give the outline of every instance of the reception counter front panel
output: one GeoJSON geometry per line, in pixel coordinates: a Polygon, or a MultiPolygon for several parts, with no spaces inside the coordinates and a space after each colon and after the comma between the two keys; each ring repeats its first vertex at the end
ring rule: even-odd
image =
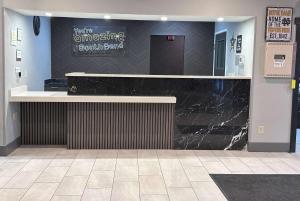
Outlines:
{"type": "Polygon", "coordinates": [[[177,100],[175,110],[175,126],[173,144],[173,148],[178,149],[243,149],[247,143],[248,139],[249,102],[250,86],[251,79],[211,78],[179,78],[153,76],[146,77],[140,76],[135,77],[131,76],[122,75],[115,77],[102,75],[74,74],[68,75],[69,95],[74,95],[78,96],[82,95],[97,96],[101,95],[148,96],[174,96],[177,100]]]}
{"type": "Polygon", "coordinates": [[[174,119],[175,104],[142,104],[136,103],[132,104],[124,103],[75,103],[71,104],[68,104],[68,112],[67,123],[68,127],[67,131],[68,143],[68,148],[73,149],[78,149],[82,148],[87,149],[170,149],[173,147],[174,119]]]}
{"type": "Polygon", "coordinates": [[[150,77],[138,76],[123,76],[87,75],[81,75],[68,76],[68,92],[31,92],[18,90],[11,93],[10,102],[21,102],[22,144],[55,144],[66,144],[69,148],[82,149],[116,149],[206,149],[225,150],[229,149],[240,150],[244,148],[248,140],[249,98],[251,80],[246,78],[198,77],[172,77],[168,76],[162,77],[154,76],[150,77]]]}
{"type": "Polygon", "coordinates": [[[11,91],[10,102],[20,103],[21,107],[21,130],[22,144],[29,145],[66,145],[71,149],[169,149],[173,148],[175,112],[176,97],[169,96],[74,96],[70,96],[65,92],[27,91],[26,86],[12,89],[11,91]]]}
{"type": "Polygon", "coordinates": [[[47,102],[21,102],[20,104],[21,114],[21,143],[24,145],[67,145],[67,131],[68,127],[67,120],[67,103],[61,103],[55,102],[51,103],[47,102]]]}
{"type": "Polygon", "coordinates": [[[169,149],[173,148],[174,116],[175,104],[169,103],[158,104],[156,103],[97,103],[93,102],[87,103],[66,103],[60,102],[50,103],[34,102],[24,103],[21,103],[21,128],[22,144],[29,145],[66,145],[70,149],[169,149]]]}

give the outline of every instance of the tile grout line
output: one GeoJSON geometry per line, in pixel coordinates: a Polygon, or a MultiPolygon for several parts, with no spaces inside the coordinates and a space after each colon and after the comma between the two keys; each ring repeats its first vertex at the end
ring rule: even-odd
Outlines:
{"type": "MultiPolygon", "coordinates": [[[[219,162],[223,164],[222,165],[229,171],[230,174],[232,172],[219,160],[220,159],[216,157],[218,161],[215,162],[219,162]]],[[[209,172],[209,171],[205,165],[203,163],[203,166],[208,173],[209,175],[211,174],[213,174],[209,172]]],[[[199,160],[202,162],[200,159],[199,160]]],[[[209,162],[211,161],[206,161],[209,162]]],[[[215,174],[214,172],[213,175],[214,174],[215,174]]],[[[198,157],[198,156],[197,155],[197,157],[198,157]]]]}
{"type": "Polygon", "coordinates": [[[221,159],[221,157],[216,156],[213,152],[212,153],[224,167],[228,170],[229,174],[232,174],[233,173],[226,165],[221,159]]]}
{"type": "Polygon", "coordinates": [[[167,186],[166,183],[163,171],[162,170],[159,156],[157,152],[158,151],[155,151],[157,155],[158,162],[160,169],[164,182],[167,194],[168,198],[169,201],[170,201],[169,191],[167,186]]]}
{"type": "MultiPolygon", "coordinates": [[[[65,177],[71,166],[75,160],[76,159],[73,159],[72,164],[69,164],[71,165],[66,167],[68,168],[61,180],[58,184],[58,185],[53,194],[51,197],[50,201],[52,200],[55,195],[56,192],[62,182],[65,177]]],[[[53,166],[50,166],[49,165],[52,165],[51,164],[53,161],[54,160],[57,158],[52,159],[52,161],[49,163],[48,168],[49,167],[51,167],[53,166]]],[[[57,156],[57,155],[58,154],[54,155],[57,156]]],[[[53,168],[54,167],[55,167],[54,165],[53,168]]]]}
{"type": "MultiPolygon", "coordinates": [[[[154,174],[148,175],[150,174],[145,175],[141,175],[140,174],[138,175],[140,179],[140,176],[143,177],[150,177],[148,176],[152,177],[155,176],[159,177],[158,176],[162,178],[164,182],[166,188],[166,186],[165,181],[161,170],[159,160],[156,152],[155,151],[156,159],[158,161],[154,161],[152,162],[157,162],[159,166],[160,172],[162,174],[158,175],[154,174]]],[[[167,195],[168,193],[166,194],[144,194],[147,195],[167,195]]],[[[142,158],[142,160],[148,159],[153,160],[153,158],[151,157],[149,158],[142,158]]],[[[139,166],[139,160],[138,162],[138,168],[139,166]]],[[[167,193],[167,188],[166,191],[167,193]]],[[[141,195],[140,198],[141,200],[141,195]]],[[[153,151],[152,149],[151,151],[153,151]]]]}
{"type": "Polygon", "coordinates": [[[255,174],[254,170],[251,170],[253,169],[249,166],[247,165],[249,164],[247,164],[239,158],[240,161],[248,168],[249,168],[249,169],[253,175],[254,174],[255,174]]]}
{"type": "Polygon", "coordinates": [[[299,171],[294,168],[295,167],[290,166],[287,162],[283,160],[283,158],[278,159],[287,165],[287,166],[296,172],[295,174],[300,174],[297,172],[299,171]]]}
{"type": "Polygon", "coordinates": [[[139,162],[138,158],[139,160],[138,149],[137,152],[137,159],[138,173],[138,177],[139,191],[139,200],[141,201],[141,191],[140,176],[139,174],[140,170],[139,162]]]}
{"type": "Polygon", "coordinates": [[[0,176],[3,177],[10,177],[10,179],[6,182],[4,183],[2,188],[0,188],[0,189],[4,189],[4,188],[15,176],[19,174],[20,171],[21,173],[21,171],[31,159],[30,157],[29,161],[25,162],[9,162],[9,159],[6,159],[5,162],[0,165],[0,167],[5,164],[10,163],[20,163],[20,164],[24,163],[22,167],[12,176],[0,176]]]}
{"type": "MultiPolygon", "coordinates": [[[[255,174],[254,173],[250,167],[249,168],[247,164],[246,164],[241,160],[237,157],[232,157],[233,159],[237,159],[238,161],[244,165],[250,170],[251,174],[255,174]]],[[[238,171],[231,171],[227,166],[222,160],[218,160],[229,170],[230,174],[235,174],[236,172],[240,172],[238,171]]]]}
{"type": "MultiPolygon", "coordinates": [[[[181,160],[180,160],[178,155],[175,151],[176,157],[179,161],[180,164],[187,179],[190,185],[191,190],[193,191],[195,196],[196,196],[197,200],[200,201],[200,200],[195,191],[192,184],[187,175],[185,169],[182,164],[181,160]]],[[[194,155],[194,152],[193,153],[194,155]]]]}
{"type": "MultiPolygon", "coordinates": [[[[282,173],[280,173],[276,170],[273,168],[272,168],[271,164],[274,163],[278,163],[276,162],[270,162],[268,163],[262,160],[261,161],[261,162],[274,171],[275,174],[280,174],[282,173]]],[[[284,163],[284,161],[281,161],[280,158],[278,162],[280,163],[280,162],[285,164],[285,166],[286,164],[288,168],[289,167],[291,170],[291,167],[287,165],[288,164],[284,163]]],[[[283,174],[292,174],[290,173],[286,173],[288,172],[284,173],[283,174]]],[[[277,157],[276,159],[278,159],[277,157]]]]}
{"type": "Polygon", "coordinates": [[[204,164],[203,163],[199,158],[195,152],[195,150],[192,151],[195,156],[200,163],[201,163],[202,167],[204,167],[204,164]]]}
{"type": "MultiPolygon", "coordinates": [[[[43,172],[46,168],[45,168],[41,171],[40,171],[39,175],[37,177],[27,189],[20,199],[21,201],[30,189],[35,183],[35,182],[43,172]]],[[[31,160],[27,162],[27,164],[31,161],[35,159],[31,159],[31,160]]],[[[24,166],[20,171],[21,173],[21,171],[25,166],[24,164],[24,166]]],[[[48,165],[50,164],[49,162],[48,165]]]]}
{"type": "Polygon", "coordinates": [[[115,166],[114,171],[113,182],[111,191],[110,200],[112,200],[112,196],[115,182],[115,178],[116,174],[117,162],[119,161],[117,161],[119,153],[119,150],[117,150],[117,154],[115,158],[115,166]]]}
{"type": "Polygon", "coordinates": [[[270,168],[273,172],[274,171],[275,174],[279,174],[277,170],[276,172],[276,170],[271,167],[273,166],[271,166],[267,163],[262,160],[261,160],[263,164],[270,168]]]}
{"type": "Polygon", "coordinates": [[[82,193],[80,201],[81,200],[83,199],[83,194],[84,196],[85,190],[88,188],[86,188],[88,184],[88,182],[92,173],[92,171],[94,167],[96,160],[97,159],[93,159],[94,161],[92,167],[88,176],[87,179],[84,189],[83,188],[83,193],[82,193]]]}
{"type": "MultiPolygon", "coordinates": [[[[76,159],[78,154],[76,152],[76,157],[72,158],[73,161],[72,162],[68,168],[68,169],[62,180],[59,184],[59,185],[53,195],[51,199],[52,201],[52,199],[55,195],[58,188],[64,179],[66,177],[68,177],[66,175],[72,166],[76,159]]],[[[56,155],[57,157],[57,154],[56,155]]]]}

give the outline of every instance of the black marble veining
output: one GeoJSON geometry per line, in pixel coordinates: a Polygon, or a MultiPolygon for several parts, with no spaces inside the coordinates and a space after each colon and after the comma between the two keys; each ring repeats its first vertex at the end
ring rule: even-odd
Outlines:
{"type": "Polygon", "coordinates": [[[177,100],[176,107],[176,116],[174,140],[174,149],[232,149],[239,150],[244,148],[248,139],[249,99],[250,89],[250,80],[238,79],[185,79],[163,78],[133,78],[89,77],[68,77],[69,95],[124,95],[147,96],[176,96],[177,100]]]}

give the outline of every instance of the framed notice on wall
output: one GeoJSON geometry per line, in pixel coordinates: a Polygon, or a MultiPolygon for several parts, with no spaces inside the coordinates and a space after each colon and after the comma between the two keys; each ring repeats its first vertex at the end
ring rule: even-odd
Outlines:
{"type": "Polygon", "coordinates": [[[237,40],[236,45],[236,53],[240,54],[241,52],[242,54],[242,35],[238,35],[237,38],[236,42],[237,40]]]}
{"type": "Polygon", "coordinates": [[[73,46],[72,50],[73,56],[122,56],[125,54],[126,42],[126,27],[120,26],[74,26],[73,29],[72,46],[73,46]]]}
{"type": "Polygon", "coordinates": [[[265,37],[266,41],[273,42],[278,42],[276,41],[283,42],[287,42],[291,41],[292,37],[293,8],[283,7],[269,7],[267,8],[266,21],[266,26],[265,31],[266,35],[265,37]]]}

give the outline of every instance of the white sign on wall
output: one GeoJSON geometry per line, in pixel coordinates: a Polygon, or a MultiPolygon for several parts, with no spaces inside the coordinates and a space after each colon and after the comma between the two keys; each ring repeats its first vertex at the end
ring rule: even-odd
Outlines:
{"type": "Polygon", "coordinates": [[[266,22],[266,35],[265,37],[266,41],[274,42],[279,41],[283,42],[287,42],[291,41],[292,37],[292,32],[293,12],[293,8],[281,7],[268,7],[267,9],[266,22]]]}
{"type": "Polygon", "coordinates": [[[289,78],[293,77],[294,70],[295,64],[296,44],[294,43],[276,43],[272,42],[274,43],[266,43],[266,48],[265,53],[266,51],[265,60],[265,77],[285,78],[289,78]]]}
{"type": "Polygon", "coordinates": [[[17,44],[17,31],[14,29],[12,29],[11,32],[11,44],[12,46],[16,46],[17,44]]]}
{"type": "Polygon", "coordinates": [[[22,41],[23,37],[23,33],[22,29],[18,28],[17,29],[17,39],[18,41],[22,41]]]}

